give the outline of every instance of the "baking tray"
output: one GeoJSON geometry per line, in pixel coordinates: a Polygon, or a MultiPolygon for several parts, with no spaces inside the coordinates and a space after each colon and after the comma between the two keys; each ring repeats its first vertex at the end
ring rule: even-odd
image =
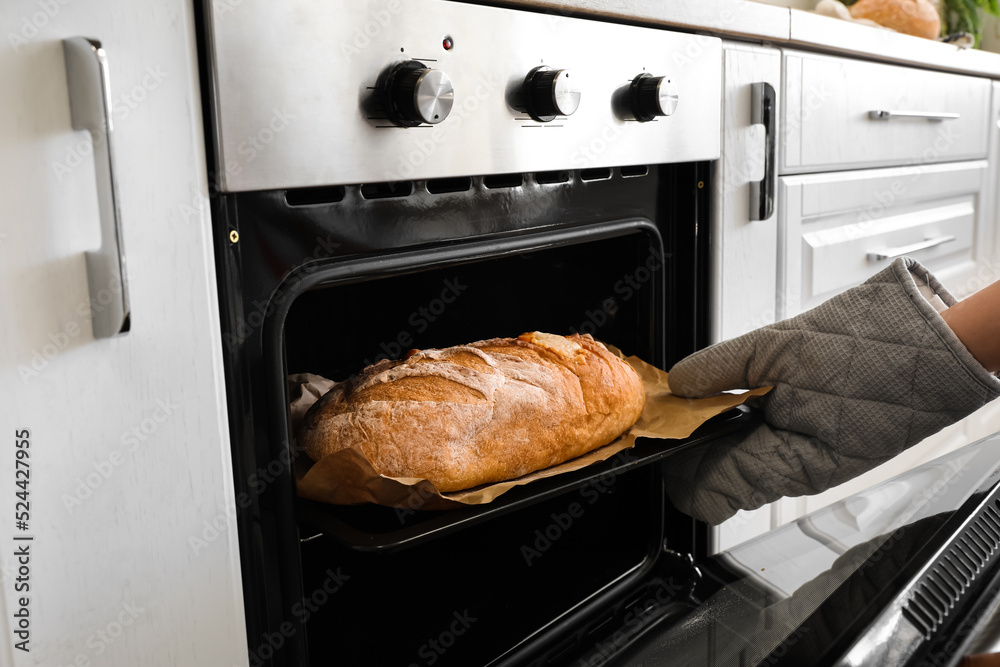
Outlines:
{"type": "Polygon", "coordinates": [[[546,499],[590,486],[597,492],[610,486],[618,476],[663,460],[679,451],[706,443],[723,435],[747,428],[760,420],[756,412],[745,406],[739,407],[712,418],[687,439],[671,441],[640,438],[633,448],[624,450],[609,459],[572,472],[540,480],[510,490],[490,503],[452,510],[428,511],[391,508],[368,504],[352,506],[339,506],[298,498],[296,510],[302,540],[314,539],[322,535],[332,538],[347,548],[362,552],[387,552],[411,547],[507,513],[529,506],[546,499]]]}

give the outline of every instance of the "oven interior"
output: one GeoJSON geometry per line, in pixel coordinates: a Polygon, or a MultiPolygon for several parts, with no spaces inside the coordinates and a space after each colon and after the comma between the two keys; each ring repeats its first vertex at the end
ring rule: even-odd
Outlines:
{"type": "MultiPolygon", "coordinates": [[[[443,347],[537,330],[559,334],[587,333],[618,346],[627,354],[637,354],[653,363],[663,364],[662,308],[656,302],[663,297],[657,283],[662,281],[660,249],[653,240],[629,235],[604,239],[594,244],[584,242],[438,268],[426,268],[398,275],[308,291],[294,301],[285,324],[287,372],[313,372],[338,381],[383,358],[399,358],[410,349],[443,347]]],[[[427,259],[433,266],[435,251],[429,249],[427,259]]]]}
{"type": "MultiPolygon", "coordinates": [[[[303,592],[322,591],[331,569],[347,578],[334,596],[311,616],[306,629],[309,655],[360,663],[397,664],[486,665],[504,657],[628,575],[641,576],[656,560],[662,520],[662,482],[645,468],[625,475],[606,465],[604,476],[576,475],[574,489],[549,491],[566,480],[520,489],[515,506],[506,498],[502,516],[496,507],[472,508],[463,514],[377,507],[333,507],[311,502],[301,512],[303,592]],[[351,614],[350,609],[378,609],[376,622],[367,614],[351,614]]],[[[662,246],[654,227],[644,220],[628,224],[570,227],[529,251],[512,252],[504,239],[493,239],[472,258],[439,265],[440,250],[426,249],[414,262],[388,275],[373,275],[372,268],[359,268],[359,275],[303,292],[291,305],[284,326],[286,372],[310,372],[340,380],[382,357],[398,358],[410,348],[439,347],[534,330],[562,333],[585,332],[659,364],[664,356],[662,246]],[[592,240],[611,226],[617,235],[592,240]]]]}

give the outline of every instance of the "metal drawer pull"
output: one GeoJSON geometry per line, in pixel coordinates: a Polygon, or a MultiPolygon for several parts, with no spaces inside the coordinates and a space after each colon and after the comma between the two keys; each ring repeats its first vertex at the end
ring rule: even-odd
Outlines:
{"type": "Polygon", "coordinates": [[[130,309],[116,184],[111,143],[112,127],[110,89],[106,55],[99,41],[81,36],[63,40],[72,125],[74,130],[87,130],[92,138],[101,232],[101,249],[85,253],[89,287],[93,334],[95,338],[105,338],[128,332],[130,325],[130,309]]]}
{"type": "Polygon", "coordinates": [[[942,112],[929,112],[915,111],[893,110],[871,110],[868,117],[873,120],[891,120],[897,118],[908,118],[925,119],[929,121],[933,121],[956,120],[960,118],[960,113],[942,112]]]}
{"type": "Polygon", "coordinates": [[[895,258],[919,251],[930,249],[956,240],[956,237],[952,235],[927,239],[924,241],[905,246],[867,253],[868,261],[878,261],[895,258]]]}

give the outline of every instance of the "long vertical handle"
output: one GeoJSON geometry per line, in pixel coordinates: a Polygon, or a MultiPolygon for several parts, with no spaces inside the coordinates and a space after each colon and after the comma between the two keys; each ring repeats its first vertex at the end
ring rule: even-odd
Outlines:
{"type": "Polygon", "coordinates": [[[752,183],[750,187],[750,210],[749,217],[751,221],[765,220],[773,214],[775,193],[776,133],[776,97],[774,88],[767,82],[751,83],[751,124],[762,124],[765,129],[765,139],[764,178],[758,183],[752,183]]]}
{"type": "Polygon", "coordinates": [[[94,338],[105,338],[128,332],[130,327],[130,310],[124,249],[122,238],[111,142],[112,128],[110,89],[106,55],[99,41],[81,36],[63,40],[72,124],[73,130],[87,130],[92,138],[101,232],[101,246],[99,250],[87,252],[86,257],[94,338]]]}

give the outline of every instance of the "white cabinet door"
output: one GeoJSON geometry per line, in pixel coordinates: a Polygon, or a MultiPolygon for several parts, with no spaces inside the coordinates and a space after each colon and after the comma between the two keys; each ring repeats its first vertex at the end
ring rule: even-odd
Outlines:
{"type": "MultiPolygon", "coordinates": [[[[713,342],[727,339],[773,322],[775,317],[777,234],[777,215],[773,212],[763,220],[751,220],[751,189],[760,187],[761,179],[774,178],[775,162],[771,160],[771,173],[765,175],[766,139],[764,125],[753,122],[752,84],[767,83],[780,95],[781,55],[778,50],[728,42],[724,46],[722,157],[713,166],[713,204],[711,234],[711,314],[713,342]]],[[[771,524],[770,508],[766,507],[753,512],[742,512],[713,531],[711,551],[721,550],[768,530],[771,524]]],[[[776,115],[780,105],[776,103],[773,110],[776,115]]]]}
{"type": "Polygon", "coordinates": [[[231,519],[233,488],[223,375],[192,5],[182,0],[108,0],[99,3],[62,0],[5,0],[1,17],[0,74],[5,97],[0,109],[0,189],[5,210],[0,220],[0,533],[0,665],[89,665],[139,667],[146,665],[247,665],[247,648],[236,528],[231,519]],[[89,136],[71,128],[62,39],[79,35],[102,40],[109,63],[117,183],[131,302],[131,331],[121,337],[94,339],[90,319],[91,302],[84,253],[101,245],[95,164],[89,136]],[[19,431],[30,444],[30,517],[25,531],[15,526],[15,455],[19,431]],[[15,548],[28,548],[30,556],[19,564],[15,548]],[[14,635],[25,624],[29,634],[14,635]]]}
{"type": "MultiPolygon", "coordinates": [[[[724,85],[722,157],[713,166],[713,204],[711,220],[711,313],[713,341],[724,340],[773,322],[775,315],[775,274],[777,246],[777,215],[773,212],[764,220],[750,220],[751,193],[765,177],[766,141],[764,125],[753,123],[751,85],[758,83],[770,83],[777,95],[780,88],[780,54],[778,50],[726,42],[724,46],[724,85]]],[[[772,173],[766,176],[773,179],[775,166],[772,161],[772,173]]]]}

